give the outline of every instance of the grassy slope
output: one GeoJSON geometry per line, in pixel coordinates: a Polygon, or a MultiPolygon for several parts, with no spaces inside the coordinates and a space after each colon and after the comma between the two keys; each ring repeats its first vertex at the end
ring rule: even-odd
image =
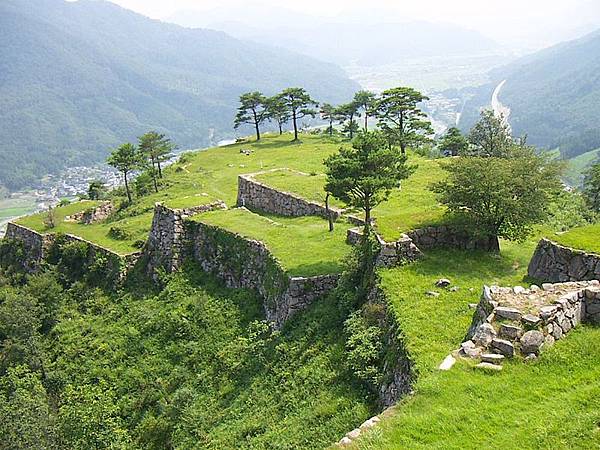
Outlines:
{"type": "Polygon", "coordinates": [[[195,219],[233,231],[247,237],[265,242],[273,254],[292,275],[303,276],[309,276],[327,273],[339,273],[342,269],[340,263],[350,251],[350,247],[345,243],[346,231],[352,226],[343,222],[337,223],[332,234],[328,232],[327,221],[317,217],[306,217],[292,218],[276,216],[265,216],[256,214],[245,209],[238,209],[229,211],[217,211],[196,216],[195,219]]]}
{"type": "MultiPolygon", "coordinates": [[[[278,175],[266,176],[264,181],[311,199],[317,199],[324,182],[323,160],[348,142],[316,136],[302,135],[302,143],[291,143],[289,133],[282,136],[267,135],[261,142],[243,143],[186,154],[180,161],[165,170],[166,185],[160,192],[136,199],[133,205],[120,212],[119,217],[107,223],[88,225],[61,222],[63,217],[88,207],[88,203],[75,204],[55,210],[60,223],[53,231],[75,234],[121,253],[135,252],[134,242],[145,239],[150,228],[154,203],[161,201],[170,207],[181,208],[209,203],[218,199],[225,201],[229,207],[234,206],[237,198],[237,175],[272,169],[286,168],[305,173],[314,173],[314,176],[291,176],[289,184],[278,175]],[[119,227],[129,232],[131,237],[125,240],[115,240],[108,234],[111,227],[119,227]],[[240,149],[249,149],[253,151],[250,155],[240,154],[240,149]]],[[[418,168],[415,174],[403,184],[402,190],[393,193],[389,201],[379,206],[374,213],[378,220],[378,228],[386,240],[395,240],[404,231],[439,220],[443,210],[436,202],[432,194],[426,190],[427,185],[442,176],[438,162],[411,155],[411,164],[417,164],[418,168]]],[[[326,234],[327,222],[320,219],[303,219],[289,222],[291,231],[291,223],[310,224],[310,230],[300,233],[300,226],[295,227],[301,240],[292,242],[288,249],[282,244],[285,239],[267,231],[264,235],[259,227],[255,227],[252,237],[273,245],[273,252],[294,271],[300,266],[309,267],[308,274],[323,264],[323,255],[329,255],[325,266],[333,267],[338,265],[337,257],[348,251],[344,245],[346,225],[339,223],[335,235],[326,234]],[[315,244],[311,252],[303,250],[307,236],[315,244]],[[300,262],[293,261],[296,250],[304,253],[300,262]],[[321,234],[317,230],[319,222],[325,232],[321,234]]],[[[221,224],[237,232],[244,232],[244,223],[234,211],[224,213],[221,224]]],[[[43,223],[45,215],[39,214],[19,220],[22,224],[41,232],[49,231],[43,223]]]]}
{"type": "Polygon", "coordinates": [[[583,181],[583,173],[591,164],[597,160],[600,155],[600,149],[595,149],[597,150],[590,151],[569,160],[566,173],[565,174],[565,178],[570,185],[574,186],[580,186],[583,181]]]}
{"type": "Polygon", "coordinates": [[[442,448],[446,449],[491,448],[599,448],[600,437],[597,424],[600,419],[600,386],[596,381],[600,375],[600,346],[589,344],[600,339],[600,329],[581,327],[544,354],[538,362],[529,365],[518,361],[507,363],[501,374],[486,374],[475,371],[468,362],[459,362],[449,373],[435,370],[446,355],[459,346],[470,323],[473,312],[467,305],[478,301],[483,284],[525,285],[524,274],[538,235],[523,244],[503,244],[501,257],[483,254],[448,251],[431,252],[422,262],[382,272],[382,284],[394,307],[408,350],[414,361],[419,377],[415,386],[415,395],[402,401],[382,427],[359,441],[359,448],[371,449],[396,448],[442,448]],[[435,280],[448,276],[460,289],[456,292],[444,291],[435,299],[424,294],[434,288],[435,280]]]}
{"type": "Polygon", "coordinates": [[[581,227],[570,230],[566,233],[550,237],[552,239],[563,245],[592,252],[600,253],[600,223],[592,225],[581,227]]]}

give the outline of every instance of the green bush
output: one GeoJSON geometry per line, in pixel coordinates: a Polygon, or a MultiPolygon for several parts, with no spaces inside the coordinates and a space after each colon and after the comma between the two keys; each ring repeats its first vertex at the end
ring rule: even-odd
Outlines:
{"type": "Polygon", "coordinates": [[[124,229],[120,227],[116,226],[112,226],[109,230],[108,235],[110,237],[113,239],[122,241],[131,239],[132,236],[131,233],[124,229]]]}

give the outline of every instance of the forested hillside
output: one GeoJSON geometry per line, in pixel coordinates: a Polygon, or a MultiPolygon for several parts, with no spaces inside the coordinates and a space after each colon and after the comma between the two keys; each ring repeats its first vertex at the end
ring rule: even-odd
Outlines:
{"type": "Polygon", "coordinates": [[[476,108],[489,103],[494,89],[500,81],[507,80],[500,94],[500,101],[511,109],[510,120],[515,136],[528,134],[528,141],[533,144],[550,149],[559,147],[563,157],[572,158],[600,147],[600,131],[598,117],[598,110],[600,103],[600,32],[595,32],[581,39],[561,44],[523,58],[510,65],[492,72],[493,83],[480,89],[476,98],[471,101],[471,107],[462,118],[462,127],[468,129],[477,118],[476,108]]]}
{"type": "Polygon", "coordinates": [[[240,94],[252,88],[270,94],[293,85],[304,85],[314,97],[324,101],[339,102],[347,99],[358,87],[337,67],[283,50],[237,40],[221,32],[188,29],[148,19],[105,1],[7,0],[0,3],[0,131],[3,138],[0,144],[0,184],[18,189],[40,176],[67,166],[103,160],[110,147],[152,129],[167,133],[183,148],[204,146],[230,135],[235,102],[240,94]]]}

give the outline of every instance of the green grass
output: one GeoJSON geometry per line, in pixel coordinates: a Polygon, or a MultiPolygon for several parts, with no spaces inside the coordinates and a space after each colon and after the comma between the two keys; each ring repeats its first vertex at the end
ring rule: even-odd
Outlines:
{"type": "Polygon", "coordinates": [[[26,197],[12,198],[0,199],[0,220],[7,219],[24,215],[29,214],[35,210],[36,204],[33,197],[26,197]]]}
{"type": "Polygon", "coordinates": [[[291,276],[310,276],[329,273],[336,273],[341,272],[341,261],[350,253],[350,247],[345,243],[346,231],[352,226],[342,221],[335,224],[334,233],[329,233],[327,220],[316,217],[303,217],[295,218],[267,215],[259,215],[242,208],[232,210],[211,212],[197,215],[193,219],[224,228],[246,237],[263,241],[291,276]]]}
{"type": "Polygon", "coordinates": [[[565,233],[548,236],[553,240],[561,244],[566,246],[591,252],[600,253],[600,223],[592,225],[576,228],[570,230],[565,233]]]}
{"type": "Polygon", "coordinates": [[[382,272],[382,286],[391,301],[407,348],[418,374],[414,394],[401,402],[380,428],[359,440],[357,448],[375,449],[433,448],[438,449],[513,448],[599,448],[600,437],[597,424],[600,419],[600,386],[596,381],[600,375],[600,346],[589,343],[600,340],[600,329],[581,327],[548,351],[535,364],[525,364],[520,360],[506,363],[501,374],[487,374],[475,371],[471,363],[460,361],[450,372],[441,372],[436,369],[447,354],[459,347],[472,319],[473,311],[467,305],[478,302],[483,284],[527,285],[525,278],[527,265],[539,236],[535,235],[524,244],[503,243],[501,256],[461,251],[437,251],[428,253],[425,259],[414,264],[382,272]],[[446,276],[460,289],[456,292],[435,288],[435,280],[446,276]],[[425,294],[429,289],[441,292],[440,297],[430,297],[425,294]]]}
{"type": "Polygon", "coordinates": [[[112,250],[121,255],[125,255],[140,250],[132,245],[138,240],[146,240],[151,225],[152,213],[150,212],[136,216],[125,218],[116,222],[100,223],[85,225],[78,223],[65,221],[65,217],[85,210],[98,204],[98,202],[90,201],[82,201],[73,203],[63,207],[54,208],[57,225],[53,228],[48,228],[44,223],[47,211],[19,219],[16,222],[41,233],[63,233],[72,234],[112,250]],[[117,226],[130,233],[130,238],[123,240],[118,240],[109,236],[109,231],[112,226],[117,226]]]}

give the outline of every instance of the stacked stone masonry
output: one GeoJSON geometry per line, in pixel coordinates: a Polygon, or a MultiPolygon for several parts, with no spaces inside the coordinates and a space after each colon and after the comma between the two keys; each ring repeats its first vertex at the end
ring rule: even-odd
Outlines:
{"type": "Polygon", "coordinates": [[[111,216],[116,209],[112,202],[103,202],[103,203],[94,208],[91,208],[72,215],[65,218],[65,220],[70,221],[82,223],[87,225],[104,221],[111,216]]]}
{"type": "Polygon", "coordinates": [[[600,281],[586,281],[559,283],[555,284],[545,283],[540,287],[533,285],[528,289],[518,286],[512,288],[492,286],[484,288],[482,296],[477,308],[465,342],[464,341],[458,355],[485,359],[489,364],[495,354],[509,359],[518,354],[531,358],[537,357],[543,348],[551,345],[581,323],[600,324],[600,281]]]}
{"type": "MultiPolygon", "coordinates": [[[[8,223],[7,232],[5,239],[21,242],[26,256],[23,262],[24,269],[31,273],[37,272],[45,261],[48,255],[48,251],[57,238],[57,234],[51,233],[42,234],[21,225],[13,223],[8,223]]],[[[114,261],[119,267],[113,267],[113,272],[117,274],[116,278],[112,280],[116,286],[124,281],[128,272],[136,263],[141,255],[141,251],[123,256],[116,253],[110,250],[74,235],[66,234],[62,238],[67,242],[77,242],[85,244],[88,249],[89,264],[99,257],[105,257],[109,261],[114,261]]]]}
{"type": "MultiPolygon", "coordinates": [[[[293,217],[308,216],[316,216],[327,218],[327,209],[321,204],[307,200],[295,194],[279,191],[255,180],[257,174],[241,175],[238,178],[238,191],[237,204],[238,206],[280,215],[293,217]]],[[[342,210],[335,208],[330,208],[329,212],[335,221],[342,215],[342,210]]]]}
{"type": "Polygon", "coordinates": [[[530,262],[528,269],[528,275],[537,280],[554,283],[572,281],[600,279],[600,255],[572,249],[558,244],[546,239],[542,239],[539,243],[530,262]]]}
{"type": "MultiPolygon", "coordinates": [[[[202,222],[184,220],[192,213],[189,211],[173,210],[157,203],[149,239],[145,251],[148,261],[148,270],[150,274],[156,274],[159,267],[170,273],[180,268],[186,258],[191,258],[197,262],[203,270],[222,280],[226,286],[234,288],[246,288],[255,290],[263,300],[266,317],[278,329],[297,312],[304,309],[315,300],[329,293],[337,284],[339,275],[324,275],[312,277],[290,277],[285,271],[263,243],[202,222]]],[[[221,207],[219,203],[212,207],[221,207]]]]}

